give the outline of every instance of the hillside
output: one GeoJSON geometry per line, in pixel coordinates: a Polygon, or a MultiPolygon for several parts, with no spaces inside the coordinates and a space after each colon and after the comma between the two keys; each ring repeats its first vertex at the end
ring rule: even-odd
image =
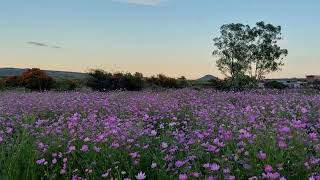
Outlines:
{"type": "MultiPolygon", "coordinates": [[[[45,70],[48,75],[55,78],[68,78],[81,79],[86,78],[87,74],[85,73],[75,72],[59,71],[45,70]]],[[[17,76],[23,73],[26,69],[16,68],[0,68],[0,77],[17,76]]]]}
{"type": "Polygon", "coordinates": [[[219,78],[216,77],[211,75],[207,75],[203,76],[203,77],[198,79],[198,81],[207,82],[211,80],[215,80],[219,78]]]}

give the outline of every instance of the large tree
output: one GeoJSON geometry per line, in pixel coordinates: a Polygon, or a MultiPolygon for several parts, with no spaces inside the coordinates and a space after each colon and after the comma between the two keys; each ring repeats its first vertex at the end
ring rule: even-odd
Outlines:
{"type": "Polygon", "coordinates": [[[218,57],[217,64],[218,69],[224,74],[233,78],[239,74],[243,75],[244,74],[248,75],[257,79],[261,79],[268,73],[279,70],[283,64],[283,58],[287,55],[288,51],[279,47],[278,41],[282,39],[281,34],[281,26],[276,26],[262,22],[258,22],[255,27],[251,28],[249,25],[237,24],[228,24],[224,25],[220,28],[221,32],[221,35],[213,40],[215,47],[213,55],[218,57]]]}

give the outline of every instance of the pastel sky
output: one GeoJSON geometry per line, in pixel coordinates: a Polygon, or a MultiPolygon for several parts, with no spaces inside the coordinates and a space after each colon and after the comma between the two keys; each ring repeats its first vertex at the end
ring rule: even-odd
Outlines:
{"type": "Polygon", "coordinates": [[[253,25],[257,20],[282,26],[284,39],[281,43],[282,47],[289,50],[283,71],[272,74],[268,77],[302,77],[308,74],[320,74],[320,0],[314,0],[0,0],[0,67],[39,67],[43,69],[77,71],[85,72],[92,68],[100,68],[110,71],[141,72],[147,76],[154,74],[162,73],[176,77],[183,75],[189,78],[197,78],[209,73],[222,77],[215,67],[215,60],[211,55],[213,38],[219,35],[219,27],[223,24],[237,22],[253,25]]]}

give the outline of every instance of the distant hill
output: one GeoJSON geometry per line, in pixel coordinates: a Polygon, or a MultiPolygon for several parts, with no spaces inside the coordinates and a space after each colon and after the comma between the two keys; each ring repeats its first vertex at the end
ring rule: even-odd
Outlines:
{"type": "Polygon", "coordinates": [[[212,75],[206,75],[197,80],[200,81],[207,82],[211,80],[217,80],[218,78],[212,75]]]}
{"type": "MultiPolygon", "coordinates": [[[[86,73],[74,72],[61,71],[43,70],[50,76],[56,78],[69,78],[78,79],[82,79],[86,78],[87,74],[86,73]]],[[[16,68],[0,68],[0,77],[17,76],[22,74],[26,69],[16,68]]]]}

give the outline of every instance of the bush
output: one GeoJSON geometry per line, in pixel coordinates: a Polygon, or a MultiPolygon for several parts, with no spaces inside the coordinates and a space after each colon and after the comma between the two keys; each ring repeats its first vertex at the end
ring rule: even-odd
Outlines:
{"type": "Polygon", "coordinates": [[[227,78],[223,80],[210,80],[209,82],[211,87],[214,87],[215,89],[222,90],[244,90],[256,88],[258,85],[258,83],[256,79],[251,77],[244,74],[240,74],[236,75],[232,78],[227,78]]]}
{"type": "Polygon", "coordinates": [[[273,89],[277,89],[281,90],[286,88],[288,87],[284,84],[280,82],[276,81],[269,81],[267,82],[263,85],[267,88],[273,89]]]}
{"type": "Polygon", "coordinates": [[[0,79],[0,90],[5,89],[5,83],[4,79],[0,79]]]}
{"type": "Polygon", "coordinates": [[[19,76],[9,76],[11,77],[6,77],[4,80],[4,84],[6,88],[12,88],[21,87],[21,80],[19,76]]]}
{"type": "Polygon", "coordinates": [[[251,77],[242,73],[240,73],[236,75],[232,78],[229,78],[227,83],[231,88],[232,89],[241,90],[248,89],[252,89],[257,87],[257,80],[253,77],[251,77]]]}
{"type": "Polygon", "coordinates": [[[226,84],[224,80],[214,79],[210,80],[209,81],[209,86],[219,90],[227,89],[227,88],[226,84]]]}
{"type": "Polygon", "coordinates": [[[94,90],[100,91],[104,91],[111,90],[112,86],[112,74],[110,73],[108,73],[102,70],[96,69],[97,70],[93,70],[88,74],[89,76],[87,80],[87,86],[93,89],[94,90]]]}
{"type": "Polygon", "coordinates": [[[158,74],[160,75],[149,77],[151,78],[147,78],[147,83],[148,81],[149,86],[156,86],[166,88],[179,88],[179,84],[177,79],[168,77],[162,74],[158,74]]]}
{"type": "Polygon", "coordinates": [[[68,79],[62,78],[64,79],[56,79],[55,83],[54,84],[53,89],[60,91],[71,91],[76,90],[76,88],[80,87],[80,82],[81,84],[80,80],[68,79]]]}
{"type": "Polygon", "coordinates": [[[317,81],[312,82],[312,87],[315,89],[320,90],[320,80],[315,80],[317,81]]]}
{"type": "Polygon", "coordinates": [[[181,88],[185,88],[190,86],[190,85],[187,79],[183,76],[182,75],[179,79],[178,77],[178,87],[181,88]]]}
{"type": "Polygon", "coordinates": [[[40,90],[38,91],[50,90],[52,87],[54,83],[54,82],[53,78],[47,75],[46,72],[43,71],[37,68],[34,68],[26,70],[20,77],[21,83],[24,87],[25,87],[31,90],[40,90]]]}
{"type": "Polygon", "coordinates": [[[94,90],[102,91],[115,90],[122,90],[137,91],[142,89],[144,85],[143,76],[141,73],[136,73],[133,75],[130,73],[122,74],[124,73],[113,73],[115,74],[108,73],[102,70],[93,70],[89,73],[89,77],[87,81],[87,86],[93,89],[94,90]]]}

